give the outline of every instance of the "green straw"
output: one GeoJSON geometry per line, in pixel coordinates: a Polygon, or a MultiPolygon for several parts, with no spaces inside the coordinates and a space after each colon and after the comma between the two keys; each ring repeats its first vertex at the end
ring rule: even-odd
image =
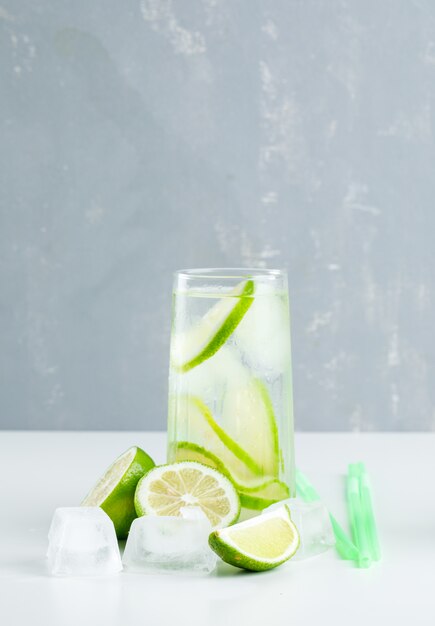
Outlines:
{"type": "Polygon", "coordinates": [[[348,468],[347,485],[347,498],[349,515],[353,538],[359,551],[358,566],[362,568],[367,568],[371,566],[371,561],[368,536],[367,537],[366,527],[360,494],[360,486],[361,464],[350,464],[348,468]]]}
{"type": "MultiPolygon", "coordinates": [[[[336,541],[336,549],[343,560],[354,560],[358,561],[359,557],[359,552],[357,548],[348,537],[346,533],[333,515],[330,512],[329,515],[336,541]]],[[[320,496],[304,474],[300,471],[296,469],[296,484],[298,493],[304,501],[315,501],[320,500],[320,496]]]]}
{"type": "Polygon", "coordinates": [[[370,554],[372,561],[379,561],[381,557],[381,552],[373,506],[370,481],[364,465],[363,463],[358,464],[361,506],[368,540],[370,554]]]}

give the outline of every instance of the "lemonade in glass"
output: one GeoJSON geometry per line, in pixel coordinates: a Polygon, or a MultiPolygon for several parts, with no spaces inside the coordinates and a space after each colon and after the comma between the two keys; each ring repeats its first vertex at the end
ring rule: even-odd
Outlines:
{"type": "Polygon", "coordinates": [[[231,479],[237,489],[244,514],[251,515],[278,501],[294,496],[294,441],[289,307],[286,271],[281,270],[209,269],[180,271],[175,274],[173,304],[169,383],[168,440],[168,462],[195,460],[215,468],[231,479]]]}

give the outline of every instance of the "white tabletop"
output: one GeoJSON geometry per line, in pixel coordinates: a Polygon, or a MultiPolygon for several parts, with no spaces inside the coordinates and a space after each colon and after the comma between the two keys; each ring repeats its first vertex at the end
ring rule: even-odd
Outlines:
{"type": "Polygon", "coordinates": [[[162,433],[126,432],[59,433],[49,432],[0,432],[0,624],[7,626],[25,625],[66,626],[147,624],[152,625],[277,625],[330,624],[339,625],[435,624],[435,434],[297,434],[297,464],[310,478],[331,510],[346,525],[344,476],[348,462],[364,460],[372,478],[383,553],[383,560],[368,570],[361,570],[339,559],[334,551],[306,561],[292,562],[267,573],[249,574],[221,563],[216,574],[199,578],[190,576],[121,574],[105,579],[62,579],[50,577],[45,570],[46,537],[52,513],[55,507],[77,505],[94,481],[114,458],[130,445],[140,445],[159,463],[165,460],[165,439],[162,433]]]}

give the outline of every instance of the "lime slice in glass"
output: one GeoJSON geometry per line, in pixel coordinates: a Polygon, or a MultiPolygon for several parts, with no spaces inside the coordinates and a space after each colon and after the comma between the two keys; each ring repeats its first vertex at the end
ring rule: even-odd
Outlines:
{"type": "Polygon", "coordinates": [[[229,295],[219,300],[194,326],[185,332],[174,335],[171,348],[171,363],[175,370],[181,372],[186,372],[197,366],[214,355],[232,334],[253,302],[254,284],[253,280],[242,281],[229,295]]]}
{"type": "Polygon", "coordinates": [[[265,480],[245,471],[243,477],[246,484],[240,484],[220,459],[214,454],[200,445],[185,441],[181,441],[174,444],[172,448],[171,459],[175,461],[197,461],[210,466],[218,470],[229,478],[234,484],[239,494],[241,505],[246,508],[254,510],[262,510],[267,507],[289,497],[289,488],[285,483],[275,479],[265,480]]]}
{"type": "Polygon", "coordinates": [[[246,384],[228,389],[224,402],[221,421],[222,425],[229,437],[238,442],[239,446],[254,460],[262,473],[267,476],[277,477],[279,473],[279,454],[278,431],[271,399],[266,386],[261,380],[252,377],[246,384]]]}
{"type": "Polygon", "coordinates": [[[249,509],[258,510],[262,510],[273,504],[285,499],[289,498],[289,487],[283,482],[275,479],[269,481],[258,487],[251,488],[241,487],[239,490],[239,495],[242,506],[249,509]]]}
{"type": "Polygon", "coordinates": [[[229,436],[214,419],[209,409],[199,397],[180,394],[172,397],[169,401],[177,404],[170,410],[177,415],[177,438],[184,440],[184,434],[190,442],[207,450],[213,455],[218,458],[234,481],[240,485],[253,486],[260,486],[265,480],[262,468],[233,438],[229,436]]]}

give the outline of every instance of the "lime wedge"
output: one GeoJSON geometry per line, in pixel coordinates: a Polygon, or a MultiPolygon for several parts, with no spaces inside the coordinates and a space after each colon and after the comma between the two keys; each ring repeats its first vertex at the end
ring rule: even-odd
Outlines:
{"type": "Polygon", "coordinates": [[[106,512],[113,521],[118,538],[125,538],[136,515],[134,504],[134,496],[137,484],[141,477],[156,464],[141,448],[131,447],[113,462],[82,502],[80,506],[99,506],[106,512]]]}
{"type": "Polygon", "coordinates": [[[262,467],[233,439],[217,424],[207,406],[198,397],[185,395],[177,395],[170,399],[177,405],[172,407],[172,414],[177,415],[177,439],[188,439],[191,443],[204,448],[220,461],[234,481],[239,485],[258,486],[265,482],[262,467]]]}
{"type": "Polygon", "coordinates": [[[222,415],[222,424],[229,437],[235,440],[257,464],[260,468],[261,473],[270,476],[277,477],[279,473],[279,453],[278,432],[272,403],[266,386],[261,380],[253,378],[244,385],[228,389],[225,397],[222,415]]]}
{"type": "Polygon", "coordinates": [[[288,508],[284,506],[273,511],[237,524],[231,527],[212,532],[209,538],[210,547],[226,562],[240,568],[255,571],[267,570],[276,567],[291,558],[296,552],[299,546],[299,533],[291,520],[288,508]]]}
{"type": "Polygon", "coordinates": [[[214,529],[229,525],[237,521],[240,513],[240,502],[235,488],[229,479],[218,471],[200,463],[191,461],[158,466],[148,472],[138,483],[135,496],[135,506],[138,515],[181,516],[180,509],[190,506],[200,507],[207,516],[214,529]]]}
{"type": "Polygon", "coordinates": [[[186,372],[213,356],[232,334],[253,302],[254,280],[248,280],[241,283],[227,296],[220,299],[204,316],[194,327],[187,331],[174,336],[171,348],[171,363],[178,372],[186,372]]]}

